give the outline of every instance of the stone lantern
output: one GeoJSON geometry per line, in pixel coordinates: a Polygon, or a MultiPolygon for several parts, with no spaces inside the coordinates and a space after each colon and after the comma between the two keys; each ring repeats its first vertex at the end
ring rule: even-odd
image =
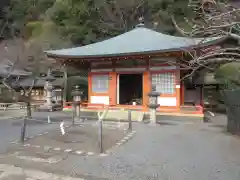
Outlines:
{"type": "Polygon", "coordinates": [[[71,96],[72,94],[73,100],[73,110],[74,114],[73,119],[73,125],[75,121],[76,120],[80,120],[80,109],[81,97],[83,93],[80,89],[79,85],[76,85],[72,91],[71,96]]]}
{"type": "Polygon", "coordinates": [[[53,87],[52,83],[55,79],[52,75],[51,71],[49,68],[47,75],[44,79],[46,82],[44,88],[46,91],[46,100],[45,104],[40,107],[41,110],[52,111],[54,110],[54,105],[52,101],[53,93],[53,87]]]}
{"type": "Polygon", "coordinates": [[[148,103],[150,118],[150,123],[152,124],[156,124],[156,110],[160,105],[158,103],[158,98],[160,95],[161,94],[155,91],[153,91],[148,94],[149,98],[149,105],[148,103]]]}

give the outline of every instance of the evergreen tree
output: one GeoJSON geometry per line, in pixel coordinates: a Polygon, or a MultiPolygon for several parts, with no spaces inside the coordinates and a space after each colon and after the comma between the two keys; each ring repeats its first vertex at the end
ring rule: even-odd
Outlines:
{"type": "MultiPolygon", "coordinates": [[[[28,0],[9,0],[10,4],[8,10],[8,19],[11,20],[11,27],[14,33],[23,30],[25,33],[26,38],[38,37],[42,34],[45,34],[41,39],[54,36],[51,41],[55,41],[58,39],[63,39],[61,42],[71,41],[75,45],[83,45],[91,43],[115,36],[134,28],[139,22],[140,17],[144,18],[145,27],[153,28],[157,31],[172,34],[176,34],[176,31],[172,23],[171,16],[172,15],[179,18],[175,19],[179,22],[183,22],[183,18],[190,15],[187,4],[188,4],[188,0],[80,0],[28,0]]],[[[51,48],[59,48],[52,44],[51,48]]],[[[58,40],[55,44],[59,44],[58,40]]]]}

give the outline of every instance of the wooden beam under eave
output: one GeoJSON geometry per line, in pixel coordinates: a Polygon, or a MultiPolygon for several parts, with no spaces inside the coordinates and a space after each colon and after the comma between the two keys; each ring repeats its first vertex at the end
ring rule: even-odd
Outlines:
{"type": "Polygon", "coordinates": [[[150,62],[150,58],[146,59],[147,72],[148,71],[150,70],[150,65],[151,67],[150,62]]]}
{"type": "Polygon", "coordinates": [[[86,61],[83,61],[79,60],[81,61],[71,60],[73,59],[69,60],[68,64],[70,65],[68,66],[73,66],[79,69],[89,69],[90,67],[90,62],[86,61]]]}
{"type": "Polygon", "coordinates": [[[113,73],[114,72],[116,71],[116,60],[112,60],[113,73]]]}
{"type": "Polygon", "coordinates": [[[63,57],[52,55],[48,55],[48,57],[55,58],[73,59],[77,61],[83,60],[86,61],[96,61],[113,60],[121,60],[131,58],[129,59],[134,58],[149,57],[154,57],[175,56],[181,56],[182,51],[175,51],[171,52],[157,52],[145,54],[142,53],[129,55],[119,55],[107,56],[89,57],[75,57],[73,56],[63,57]]]}

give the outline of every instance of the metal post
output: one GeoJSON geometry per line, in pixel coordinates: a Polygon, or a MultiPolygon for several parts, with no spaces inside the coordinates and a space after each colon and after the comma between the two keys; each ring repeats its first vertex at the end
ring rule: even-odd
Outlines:
{"type": "Polygon", "coordinates": [[[76,119],[79,120],[80,120],[80,101],[79,104],[76,105],[76,119]]]}
{"type": "Polygon", "coordinates": [[[104,152],[103,145],[103,120],[105,117],[108,111],[108,108],[105,108],[105,109],[102,113],[98,112],[98,116],[99,130],[99,147],[100,153],[103,153],[104,152]]]}
{"type": "Polygon", "coordinates": [[[128,114],[128,118],[129,126],[128,130],[131,131],[132,131],[132,124],[131,111],[129,109],[128,114]]]}
{"type": "Polygon", "coordinates": [[[76,113],[75,103],[73,101],[72,108],[72,123],[74,126],[75,122],[75,118],[76,114],[75,111],[76,113]]]}
{"type": "Polygon", "coordinates": [[[102,125],[102,121],[100,118],[99,125],[99,147],[100,153],[103,153],[103,133],[102,130],[103,132],[102,125]]]}
{"type": "Polygon", "coordinates": [[[23,125],[21,129],[21,136],[20,140],[23,144],[25,140],[26,128],[26,118],[24,118],[23,125]]]}
{"type": "MultiPolygon", "coordinates": [[[[74,96],[73,94],[72,105],[72,125],[76,124],[75,123],[75,101],[74,96]]],[[[71,92],[71,94],[72,94],[72,93],[71,92]]]]}

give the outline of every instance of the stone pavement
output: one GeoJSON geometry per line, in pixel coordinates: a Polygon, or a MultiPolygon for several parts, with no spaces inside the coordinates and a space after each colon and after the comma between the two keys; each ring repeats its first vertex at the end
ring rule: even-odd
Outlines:
{"type": "MultiPolygon", "coordinates": [[[[55,174],[60,174],[66,176],[76,177],[88,180],[179,180],[240,180],[240,138],[230,135],[225,132],[224,126],[220,126],[212,123],[206,123],[190,121],[178,122],[180,121],[167,121],[161,120],[160,124],[153,126],[136,123],[133,124],[133,128],[136,132],[135,136],[125,144],[114,149],[114,151],[106,156],[78,156],[71,154],[56,163],[40,162],[12,157],[0,157],[0,164],[5,164],[14,165],[26,169],[37,169],[37,171],[55,174]]],[[[4,169],[0,171],[4,171],[9,167],[4,165],[4,169]]]]}
{"type": "Polygon", "coordinates": [[[75,178],[67,176],[60,175],[49,173],[44,172],[36,170],[26,169],[20,168],[22,167],[17,167],[5,164],[0,164],[0,172],[1,172],[0,176],[0,180],[84,180],[81,178],[75,178]]]}

